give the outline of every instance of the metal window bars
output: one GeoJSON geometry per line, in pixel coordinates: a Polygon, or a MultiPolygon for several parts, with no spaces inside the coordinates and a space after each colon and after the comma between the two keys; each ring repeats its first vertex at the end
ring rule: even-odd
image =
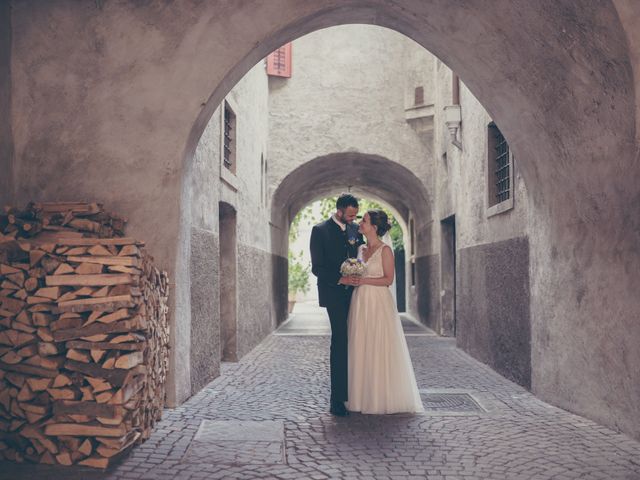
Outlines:
{"type": "Polygon", "coordinates": [[[232,132],[234,128],[233,123],[233,115],[229,109],[225,107],[224,114],[224,153],[223,157],[224,165],[229,168],[232,166],[232,153],[233,143],[232,132]]]}
{"type": "Polygon", "coordinates": [[[506,140],[498,128],[494,126],[495,130],[495,149],[496,153],[495,160],[495,178],[496,192],[495,194],[497,203],[510,199],[510,167],[511,169],[509,146],[506,140]]]}

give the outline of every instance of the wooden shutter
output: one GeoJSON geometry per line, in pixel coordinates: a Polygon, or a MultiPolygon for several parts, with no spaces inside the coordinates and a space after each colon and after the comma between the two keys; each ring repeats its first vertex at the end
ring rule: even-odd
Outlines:
{"type": "Polygon", "coordinates": [[[267,56],[267,74],[271,76],[290,78],[292,70],[292,43],[287,43],[272,53],[267,56]]]}

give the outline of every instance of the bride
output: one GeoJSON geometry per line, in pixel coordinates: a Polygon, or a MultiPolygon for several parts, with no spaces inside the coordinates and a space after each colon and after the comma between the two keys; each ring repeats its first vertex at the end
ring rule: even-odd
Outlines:
{"type": "Polygon", "coordinates": [[[365,265],[365,274],[354,282],[358,285],[353,295],[349,311],[348,356],[348,410],[370,414],[387,414],[404,412],[415,413],[424,412],[401,323],[389,286],[394,282],[394,260],[391,248],[380,239],[390,228],[386,213],[381,210],[370,210],[365,214],[358,231],[366,237],[367,243],[359,248],[358,255],[365,265]]]}

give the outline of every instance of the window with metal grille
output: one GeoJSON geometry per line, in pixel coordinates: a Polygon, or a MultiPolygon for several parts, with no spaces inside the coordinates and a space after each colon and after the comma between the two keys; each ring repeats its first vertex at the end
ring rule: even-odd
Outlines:
{"type": "Polygon", "coordinates": [[[510,199],[511,194],[511,158],[509,146],[505,138],[495,123],[491,122],[488,127],[488,151],[489,173],[488,177],[489,197],[489,206],[495,205],[510,199]]]}
{"type": "Polygon", "coordinates": [[[224,102],[224,119],[223,150],[223,156],[224,166],[235,173],[236,169],[236,116],[235,114],[227,102],[224,102]]]}

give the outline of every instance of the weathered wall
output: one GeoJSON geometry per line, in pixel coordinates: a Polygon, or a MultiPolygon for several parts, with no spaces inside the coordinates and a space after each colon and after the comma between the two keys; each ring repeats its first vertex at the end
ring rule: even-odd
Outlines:
{"type": "Polygon", "coordinates": [[[261,193],[262,175],[261,156],[266,157],[267,129],[267,78],[261,61],[236,85],[227,97],[236,115],[236,174],[232,174],[223,166],[221,145],[222,133],[222,108],[216,110],[202,136],[195,153],[192,176],[191,203],[192,215],[191,258],[191,331],[190,336],[191,390],[194,394],[219,374],[221,354],[220,319],[220,301],[236,302],[236,353],[238,359],[247,353],[273,329],[275,316],[271,303],[271,288],[264,288],[271,283],[270,244],[266,205],[261,193]],[[222,200],[236,210],[236,278],[226,278],[220,274],[219,225],[219,204],[222,200]],[[220,290],[222,282],[236,282],[235,298],[220,298],[220,290]]]}
{"type": "Polygon", "coordinates": [[[403,56],[408,43],[415,50],[425,50],[407,38],[391,30],[365,25],[348,25],[321,30],[297,39],[293,45],[293,73],[291,79],[270,78],[269,110],[270,114],[269,154],[271,167],[269,177],[270,186],[274,190],[293,169],[314,158],[338,152],[355,152],[382,156],[407,167],[428,186],[428,164],[423,160],[430,155],[430,141],[421,141],[420,136],[405,119],[405,74],[403,70],[403,56]]]}
{"type": "MultiPolygon", "coordinates": [[[[442,117],[444,107],[452,104],[452,72],[440,62],[436,61],[435,75],[437,79],[435,138],[434,148],[439,159],[436,170],[438,195],[435,217],[441,220],[455,215],[457,257],[456,262],[455,327],[458,345],[509,378],[527,387],[531,385],[530,309],[528,227],[529,204],[526,189],[520,173],[517,152],[512,167],[514,171],[511,192],[512,206],[501,213],[491,214],[487,184],[493,180],[488,171],[488,125],[492,118],[464,84],[460,85],[461,125],[458,137],[462,145],[462,150],[454,146],[442,117]]],[[[437,244],[444,242],[439,223],[434,221],[434,235],[437,244]]],[[[440,271],[444,274],[447,265],[440,265],[440,271]]],[[[447,291],[441,296],[445,298],[451,292],[447,291]]],[[[436,325],[436,330],[440,330],[443,325],[436,325]]],[[[440,257],[439,262],[448,261],[440,257]]]]}
{"type": "Polygon", "coordinates": [[[12,144],[11,121],[11,72],[10,68],[11,56],[11,31],[10,12],[11,6],[9,2],[0,2],[0,173],[0,205],[10,204],[12,200],[13,178],[13,160],[12,156],[13,150],[12,144]]]}
{"type": "MultiPolygon", "coordinates": [[[[407,109],[413,108],[413,85],[423,85],[428,92],[434,77],[425,73],[424,59],[433,58],[424,48],[394,31],[366,25],[347,25],[321,30],[298,39],[293,43],[292,78],[270,78],[269,110],[270,114],[269,158],[270,166],[269,182],[274,192],[291,173],[310,160],[343,153],[383,157],[411,171],[428,197],[432,183],[430,164],[432,139],[430,130],[423,125],[407,120],[407,109]],[[409,62],[416,66],[412,71],[406,67],[409,62]]],[[[369,175],[349,172],[345,161],[331,172],[331,193],[346,191],[350,185],[375,197],[381,181],[369,177],[398,176],[392,168],[380,169],[372,161],[369,175]]],[[[387,203],[401,211],[408,211],[399,205],[411,205],[414,199],[406,198],[411,189],[407,184],[407,191],[400,187],[381,194],[387,203]]],[[[292,192],[288,205],[274,205],[274,208],[291,208],[291,214],[299,207],[298,197],[307,195],[308,190],[301,188],[292,192]]],[[[420,288],[410,290],[412,312],[418,316],[416,295],[420,288]]],[[[421,256],[430,253],[427,237],[420,245],[421,256]]],[[[418,227],[423,230],[429,219],[420,214],[418,227]]],[[[420,277],[424,286],[430,280],[423,269],[420,277]]],[[[306,175],[315,175],[310,170],[306,175]]]]}
{"type": "Polygon", "coordinates": [[[640,23],[640,3],[634,0],[613,0],[613,4],[617,10],[618,16],[624,29],[628,45],[630,62],[634,77],[635,89],[636,123],[636,155],[640,159],[640,29],[637,28],[640,23]]]}
{"type": "MultiPolygon", "coordinates": [[[[271,255],[264,250],[246,245],[240,245],[238,253],[238,281],[240,301],[238,307],[238,356],[240,357],[248,353],[274,329],[276,324],[276,316],[272,303],[271,268],[271,255]]],[[[280,317],[280,322],[287,317],[280,317]]]]}
{"type": "Polygon", "coordinates": [[[528,388],[531,384],[531,363],[529,301],[530,290],[529,279],[529,249],[527,237],[508,240],[463,248],[458,251],[457,325],[457,345],[476,358],[489,365],[507,378],[528,388]]]}
{"type": "Polygon", "coordinates": [[[219,375],[221,354],[220,337],[219,295],[218,286],[220,281],[219,270],[219,251],[218,238],[209,231],[193,227],[191,235],[191,318],[190,335],[191,339],[190,352],[190,380],[192,393],[196,393],[215,377],[219,375]]]}

